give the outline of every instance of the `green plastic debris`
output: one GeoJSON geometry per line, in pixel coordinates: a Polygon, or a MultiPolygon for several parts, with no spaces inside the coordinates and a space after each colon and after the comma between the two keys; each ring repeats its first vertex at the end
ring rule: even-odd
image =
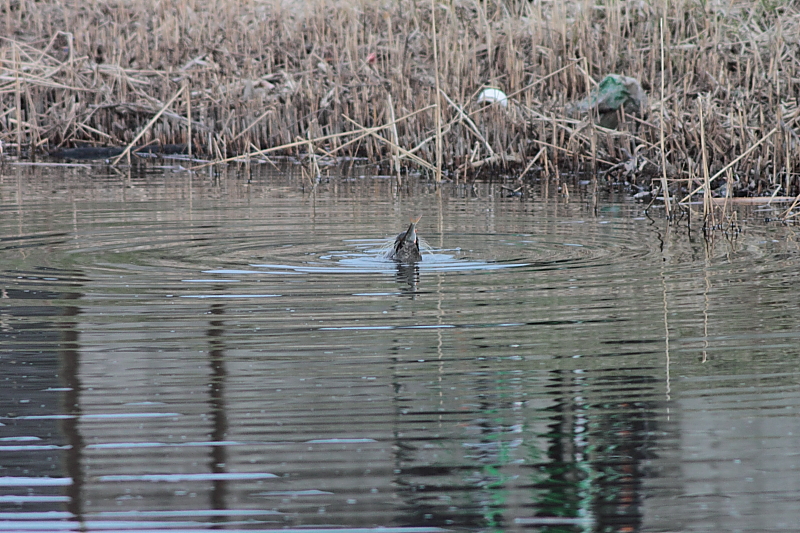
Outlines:
{"type": "Polygon", "coordinates": [[[610,73],[601,81],[596,89],[592,91],[588,97],[570,106],[571,110],[584,114],[591,112],[598,115],[598,122],[601,126],[613,129],[618,126],[618,109],[623,108],[626,113],[640,113],[647,106],[647,96],[637,79],[610,73]]]}

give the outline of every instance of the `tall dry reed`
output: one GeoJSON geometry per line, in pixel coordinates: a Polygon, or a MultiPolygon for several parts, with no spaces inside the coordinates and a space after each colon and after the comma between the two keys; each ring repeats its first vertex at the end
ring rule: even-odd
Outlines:
{"type": "Polygon", "coordinates": [[[363,156],[386,163],[420,166],[436,160],[437,114],[441,114],[441,157],[451,176],[467,176],[493,167],[540,169],[553,172],[624,168],[628,179],[645,182],[668,179],[678,199],[703,184],[705,171],[713,188],[724,182],[738,193],[798,193],[800,62],[800,9],[795,1],[638,1],[449,0],[308,0],[304,2],[256,0],[13,0],[0,6],[0,140],[8,153],[18,146],[26,153],[79,144],[126,145],[141,134],[140,142],[186,143],[189,131],[195,152],[218,158],[295,143],[285,151],[314,149],[319,156],[363,156]],[[618,131],[597,130],[580,117],[567,116],[567,105],[582,98],[609,72],[638,78],[651,95],[642,117],[626,117],[618,131]],[[510,95],[509,106],[479,107],[475,95],[485,86],[498,87],[510,95]],[[705,152],[701,149],[699,106],[703,109],[705,152]],[[436,10],[437,57],[433,47],[432,9],[436,10]],[[186,86],[191,95],[163,109],[186,86]],[[144,132],[144,128],[158,112],[163,114],[144,132]],[[191,109],[191,129],[185,110],[191,109]]]}

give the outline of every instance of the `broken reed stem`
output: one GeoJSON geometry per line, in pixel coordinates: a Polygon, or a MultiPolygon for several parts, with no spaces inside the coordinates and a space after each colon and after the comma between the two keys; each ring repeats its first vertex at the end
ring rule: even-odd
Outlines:
{"type": "Polygon", "coordinates": [[[546,152],[546,148],[542,147],[537,153],[530,161],[522,172],[523,173],[519,174],[520,178],[524,177],[527,173],[544,153],[546,152]]]}
{"type": "MultiPolygon", "coordinates": [[[[410,159],[432,172],[436,171],[435,167],[423,159],[415,155],[411,152],[397,145],[392,148],[396,150],[402,155],[399,157],[406,157],[410,159]]],[[[388,140],[378,134],[377,132],[382,129],[386,129],[386,127],[376,128],[366,128],[361,125],[347,116],[343,116],[347,121],[360,128],[360,131],[364,131],[369,135],[383,143],[388,145],[391,147],[392,143],[388,140]]]]}
{"type": "Polygon", "coordinates": [[[779,217],[781,219],[785,221],[793,217],[800,215],[800,212],[792,213],[792,212],[800,201],[800,194],[795,197],[792,203],[779,217]]]}
{"type": "Polygon", "coordinates": [[[115,158],[111,163],[112,166],[116,166],[123,157],[127,156],[129,164],[130,162],[130,152],[137,142],[160,117],[185,90],[187,86],[183,85],[173,96],[152,118],[145,126],[126,147],[124,151],[115,158]]]}
{"type": "Polygon", "coordinates": [[[273,109],[268,109],[252,122],[238,134],[233,138],[232,142],[236,141],[255,126],[269,114],[273,112],[273,109]]]}
{"type": "Polygon", "coordinates": [[[442,152],[443,148],[442,137],[442,119],[440,79],[439,68],[437,28],[436,19],[436,0],[431,0],[431,6],[433,51],[436,94],[436,145],[435,149],[436,155],[436,161],[435,180],[437,184],[442,181],[442,152]]]}
{"type": "MultiPolygon", "coordinates": [[[[751,146],[751,147],[712,176],[708,181],[712,182],[726,171],[748,155],[760,145],[768,139],[775,133],[777,132],[777,127],[775,127],[757,142],[751,146]]],[[[686,195],[678,204],[682,204],[689,200],[695,194],[705,187],[702,185],[696,188],[686,195]]]]}
{"type": "MultiPolygon", "coordinates": [[[[355,135],[360,135],[346,144],[355,142],[370,134],[373,131],[377,132],[387,128],[394,124],[410,118],[425,111],[429,110],[435,106],[431,105],[405,115],[389,124],[384,125],[371,128],[362,127],[358,130],[327,135],[310,140],[317,143],[328,140],[355,135]]],[[[189,170],[196,170],[212,165],[225,163],[245,158],[250,158],[264,155],[268,153],[288,150],[288,149],[307,144],[308,140],[302,140],[243,154],[226,158],[219,157],[217,160],[211,161],[193,167],[189,170]]],[[[332,154],[340,150],[347,145],[341,145],[332,151],[332,154]]],[[[344,119],[354,122],[343,114],[344,119]]]]}
{"type": "Polygon", "coordinates": [[[661,79],[660,110],[661,114],[659,127],[660,133],[660,145],[662,173],[661,178],[661,187],[664,198],[666,218],[671,216],[670,196],[667,177],[667,168],[664,127],[664,122],[666,118],[665,109],[665,60],[664,45],[663,16],[660,20],[660,38],[661,72],[661,79]]]}
{"type": "Polygon", "coordinates": [[[483,144],[490,156],[491,157],[495,157],[495,153],[491,146],[480,132],[475,124],[470,117],[466,115],[461,107],[454,103],[446,93],[440,89],[441,94],[453,108],[457,110],[458,114],[458,120],[466,123],[471,131],[472,131],[483,144]]]}

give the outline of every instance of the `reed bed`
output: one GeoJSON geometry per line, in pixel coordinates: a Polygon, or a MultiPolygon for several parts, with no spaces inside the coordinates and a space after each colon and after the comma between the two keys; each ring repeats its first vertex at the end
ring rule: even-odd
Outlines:
{"type": "Polygon", "coordinates": [[[314,166],[330,158],[365,157],[399,174],[411,166],[435,173],[438,160],[449,178],[470,178],[481,172],[534,173],[547,177],[567,172],[591,172],[603,179],[669,187],[675,200],[687,200],[691,191],[729,195],[799,194],[800,6],[789,0],[626,1],[462,0],[286,0],[4,0],[0,8],[0,136],[5,153],[29,156],[68,146],[188,143],[212,161],[252,153],[314,154],[314,166]],[[650,95],[639,116],[623,116],[615,131],[597,126],[591,118],[570,115],[571,104],[586,97],[601,78],[612,72],[638,79],[650,95]],[[509,95],[508,106],[478,104],[476,97],[484,87],[497,87],[509,95]]]}

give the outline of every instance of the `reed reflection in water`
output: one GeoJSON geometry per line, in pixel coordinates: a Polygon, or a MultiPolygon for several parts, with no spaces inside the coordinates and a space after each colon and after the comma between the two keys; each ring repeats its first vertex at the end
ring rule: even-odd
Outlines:
{"type": "Polygon", "coordinates": [[[156,171],[126,176],[40,175],[18,170],[1,181],[2,207],[0,330],[2,377],[0,424],[0,518],[12,529],[143,529],[407,528],[638,531],[760,530],[795,523],[797,406],[795,299],[791,298],[798,256],[792,228],[756,225],[736,241],[709,243],[641,216],[641,206],[607,197],[597,215],[582,201],[540,196],[525,200],[500,198],[491,184],[480,184],[474,198],[463,189],[396,191],[389,180],[333,180],[306,194],[292,175],[261,174],[202,177],[156,171]],[[419,207],[427,214],[418,228],[429,246],[419,264],[397,266],[378,252],[419,207]]]}

